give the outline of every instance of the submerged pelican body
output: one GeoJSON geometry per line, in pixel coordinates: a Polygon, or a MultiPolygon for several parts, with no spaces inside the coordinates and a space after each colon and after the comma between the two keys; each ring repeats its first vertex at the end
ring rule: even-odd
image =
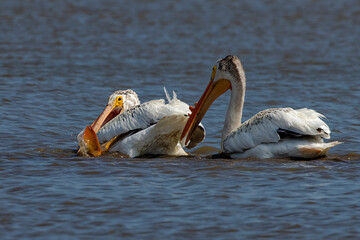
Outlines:
{"type": "Polygon", "coordinates": [[[230,101],[226,115],[222,134],[221,151],[233,158],[255,157],[258,158],[282,158],[286,157],[303,158],[314,158],[325,155],[330,148],[341,143],[337,141],[326,143],[322,139],[330,139],[330,130],[326,123],[321,119],[323,115],[313,110],[304,108],[295,110],[291,108],[274,108],[263,110],[248,120],[243,123],[241,121],[244,102],[246,81],[245,74],[239,58],[235,56],[228,56],[217,61],[217,65],[214,66],[210,82],[191,115],[183,131],[181,138],[186,144],[189,140],[196,127],[203,117],[208,109],[215,99],[230,89],[231,93],[230,101]]]}
{"type": "MultiPolygon", "coordinates": [[[[189,105],[177,99],[174,91],[172,100],[164,87],[168,102],[167,104],[164,99],[154,100],[140,104],[140,100],[135,92],[131,90],[119,91],[114,92],[109,98],[108,103],[104,110],[94,122],[91,126],[86,127],[78,136],[78,140],[80,147],[79,153],[83,155],[100,156],[104,151],[117,152],[133,157],[148,155],[170,155],[174,156],[187,155],[179,141],[184,127],[189,117],[189,105]]],[[[191,148],[195,146],[205,138],[205,129],[200,125],[196,130],[187,147],[191,148]]]]}

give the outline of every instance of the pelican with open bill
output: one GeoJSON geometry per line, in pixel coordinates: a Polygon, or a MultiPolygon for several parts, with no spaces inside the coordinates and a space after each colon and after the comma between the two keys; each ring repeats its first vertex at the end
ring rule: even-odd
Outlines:
{"type": "Polygon", "coordinates": [[[330,130],[326,123],[321,119],[323,115],[311,109],[304,108],[295,110],[291,108],[274,108],[263,110],[245,122],[241,124],[246,82],[245,73],[239,58],[231,55],[217,61],[217,65],[214,66],[209,84],[192,113],[184,128],[181,139],[184,144],[188,143],[193,133],[212,103],[221,95],[230,89],[231,93],[230,101],[226,115],[222,133],[221,152],[233,158],[255,157],[260,158],[282,158],[286,157],[303,158],[311,159],[325,155],[331,147],[341,143],[337,141],[326,143],[322,139],[330,139],[330,130]]]}
{"type": "MultiPolygon", "coordinates": [[[[164,89],[168,102],[167,104],[163,99],[149,101],[141,104],[135,92],[131,90],[121,91],[117,91],[110,96],[107,105],[104,110],[94,122],[91,126],[87,126],[78,136],[78,140],[80,147],[78,152],[82,155],[99,156],[105,151],[118,152],[133,157],[148,155],[170,155],[174,156],[187,155],[183,148],[185,146],[180,144],[180,136],[191,112],[189,109],[189,105],[177,99],[174,91],[172,100],[164,87],[164,89]]],[[[186,147],[190,148],[194,147],[205,138],[205,130],[201,124],[195,130],[193,137],[190,140],[186,147]]]]}

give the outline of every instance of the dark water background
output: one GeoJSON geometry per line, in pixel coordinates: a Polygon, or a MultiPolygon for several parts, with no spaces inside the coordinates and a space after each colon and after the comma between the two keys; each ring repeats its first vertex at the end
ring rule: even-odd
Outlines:
{"type": "Polygon", "coordinates": [[[360,239],[360,106],[360,2],[355,0],[339,1],[317,0],[291,1],[207,1],[203,0],[189,1],[71,1],[1,0],[0,5],[0,153],[0,239],[264,239],[360,239]],[[196,102],[207,83],[216,60],[229,54],[238,55],[242,60],[247,76],[247,88],[244,119],[267,107],[313,108],[327,116],[327,122],[332,129],[332,140],[339,140],[345,143],[332,149],[328,157],[311,161],[242,159],[236,160],[212,159],[205,157],[219,150],[222,125],[230,93],[219,98],[209,110],[203,121],[208,135],[200,147],[192,151],[194,157],[182,158],[125,159],[115,154],[94,159],[75,156],[73,150],[77,146],[76,135],[84,126],[92,122],[103,109],[109,94],[118,89],[133,88],[143,101],[164,97],[162,86],[177,91],[179,98],[190,103],[196,102]]]}

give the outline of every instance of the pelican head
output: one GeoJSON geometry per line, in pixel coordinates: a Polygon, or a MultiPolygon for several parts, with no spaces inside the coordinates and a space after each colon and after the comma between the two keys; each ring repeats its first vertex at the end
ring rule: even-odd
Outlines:
{"type": "Polygon", "coordinates": [[[125,90],[120,90],[116,91],[112,94],[109,96],[107,105],[103,111],[93,123],[91,126],[93,129],[95,133],[99,131],[99,129],[112,119],[121,113],[140,104],[140,101],[137,95],[133,90],[129,89],[125,90]]]}
{"type": "Polygon", "coordinates": [[[202,119],[210,106],[219,96],[225,93],[229,89],[237,93],[243,93],[241,94],[235,94],[230,97],[239,97],[244,98],[244,91],[246,83],[245,77],[245,73],[239,58],[236,56],[230,55],[218,60],[216,65],[213,68],[209,84],[198,102],[190,117],[185,126],[181,136],[182,141],[186,135],[185,144],[188,143],[191,136],[202,119]]]}
{"type": "Polygon", "coordinates": [[[136,93],[133,90],[130,89],[126,90],[120,90],[116,91],[109,96],[107,105],[103,111],[92,124],[91,126],[87,126],[83,131],[79,133],[78,138],[79,145],[78,154],[83,155],[98,156],[102,154],[103,149],[108,149],[111,144],[116,138],[116,137],[107,143],[102,147],[99,142],[96,134],[104,125],[124,111],[128,109],[132,108],[140,104],[140,101],[136,93]]]}

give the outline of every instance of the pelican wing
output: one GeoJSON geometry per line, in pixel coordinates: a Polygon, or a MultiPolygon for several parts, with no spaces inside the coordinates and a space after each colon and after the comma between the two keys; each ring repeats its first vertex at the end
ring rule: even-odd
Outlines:
{"type": "MultiPolygon", "coordinates": [[[[145,129],[158,122],[164,117],[168,116],[177,115],[188,115],[189,112],[190,114],[189,105],[183,102],[176,98],[175,92],[173,92],[173,97],[171,100],[169,96],[165,89],[166,96],[169,102],[167,105],[164,100],[153,100],[139,105],[134,108],[125,111],[113,119],[101,128],[97,134],[98,139],[101,144],[105,142],[109,141],[116,136],[145,129]]],[[[191,144],[189,144],[188,148],[194,147],[205,138],[205,131],[201,123],[197,129],[197,132],[191,140],[191,144]]]]}
{"type": "Polygon", "coordinates": [[[182,115],[172,115],[170,116],[166,116],[160,119],[158,123],[147,128],[141,131],[135,133],[118,141],[112,146],[110,151],[115,151],[134,157],[144,155],[187,155],[187,154],[180,145],[179,140],[181,133],[186,122],[189,117],[182,115]]]}
{"type": "Polygon", "coordinates": [[[311,136],[318,138],[322,141],[322,138],[330,138],[330,128],[320,119],[325,117],[314,110],[304,108],[295,110],[291,108],[273,108],[271,109],[267,109],[260,112],[245,122],[237,129],[228,135],[223,142],[223,150],[228,153],[235,152],[242,152],[248,149],[253,148],[262,143],[274,143],[279,142],[282,134],[289,135],[296,137],[303,136],[311,136]]]}
{"type": "Polygon", "coordinates": [[[181,111],[177,108],[172,107],[170,104],[165,104],[165,100],[151,100],[153,101],[146,102],[124,112],[113,119],[108,123],[101,128],[97,134],[100,143],[106,142],[112,139],[113,137],[118,136],[131,131],[144,129],[158,122],[162,118],[169,115],[174,115],[183,114],[183,111],[181,111]]]}

